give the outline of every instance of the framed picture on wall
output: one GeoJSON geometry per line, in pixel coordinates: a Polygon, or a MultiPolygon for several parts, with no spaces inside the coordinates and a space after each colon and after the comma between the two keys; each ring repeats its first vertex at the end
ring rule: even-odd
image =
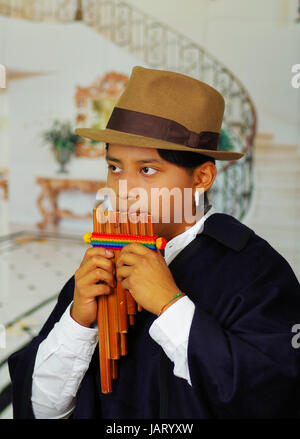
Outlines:
{"type": "MultiPolygon", "coordinates": [[[[129,79],[127,75],[115,72],[110,72],[98,78],[91,86],[85,87],[76,86],[75,101],[77,109],[76,128],[84,128],[105,129],[114,107],[127,85],[129,79]]],[[[92,158],[105,156],[105,143],[82,138],[82,143],[77,145],[76,154],[77,157],[88,157],[92,158]]]]}

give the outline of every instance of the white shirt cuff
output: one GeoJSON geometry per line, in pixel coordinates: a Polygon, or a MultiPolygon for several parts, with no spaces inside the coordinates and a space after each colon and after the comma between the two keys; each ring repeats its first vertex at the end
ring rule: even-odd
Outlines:
{"type": "Polygon", "coordinates": [[[71,302],[59,321],[55,326],[58,325],[57,329],[63,343],[72,352],[78,356],[89,359],[94,351],[96,345],[98,341],[98,328],[88,328],[83,326],[78,323],[71,317],[70,310],[73,302],[71,302]]]}
{"type": "Polygon", "coordinates": [[[149,335],[162,347],[166,354],[174,364],[174,375],[187,379],[191,386],[191,382],[188,368],[187,353],[189,334],[195,310],[195,304],[187,295],[178,300],[163,312],[159,317],[155,319],[149,329],[149,335]]]}
{"type": "Polygon", "coordinates": [[[70,313],[71,303],[45,339],[39,346],[37,353],[33,374],[32,391],[32,402],[34,413],[36,418],[68,418],[74,409],[76,396],[81,381],[88,368],[98,340],[98,329],[84,327],[79,324],[71,317],[70,313]]]}

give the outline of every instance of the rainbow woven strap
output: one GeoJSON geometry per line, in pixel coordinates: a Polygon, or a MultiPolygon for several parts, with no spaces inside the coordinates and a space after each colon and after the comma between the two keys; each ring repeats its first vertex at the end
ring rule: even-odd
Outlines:
{"type": "Polygon", "coordinates": [[[139,243],[144,245],[148,248],[152,250],[156,251],[156,249],[164,249],[167,242],[165,238],[154,236],[137,235],[121,234],[115,234],[95,233],[86,233],[83,238],[85,242],[91,244],[92,246],[103,247],[113,250],[120,250],[126,245],[132,243],[139,243]]]}

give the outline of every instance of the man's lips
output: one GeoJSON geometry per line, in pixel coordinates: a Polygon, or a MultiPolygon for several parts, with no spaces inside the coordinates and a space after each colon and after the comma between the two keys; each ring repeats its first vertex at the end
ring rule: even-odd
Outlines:
{"type": "Polygon", "coordinates": [[[139,200],[136,198],[134,198],[130,197],[132,198],[127,198],[126,200],[119,198],[118,199],[118,206],[121,207],[119,206],[123,207],[123,211],[127,211],[131,213],[138,213],[136,214],[145,213],[149,213],[147,207],[141,209],[141,207],[134,207],[134,204],[139,200]]]}

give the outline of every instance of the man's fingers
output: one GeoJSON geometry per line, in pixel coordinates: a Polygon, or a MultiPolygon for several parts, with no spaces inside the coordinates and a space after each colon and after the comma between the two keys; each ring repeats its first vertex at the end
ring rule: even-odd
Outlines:
{"type": "Polygon", "coordinates": [[[79,269],[77,275],[78,279],[82,278],[83,277],[87,274],[92,271],[96,268],[102,268],[102,269],[110,272],[113,273],[115,272],[115,264],[114,259],[107,259],[106,257],[102,256],[94,255],[87,259],[85,264],[82,265],[79,269]]]}
{"type": "Polygon", "coordinates": [[[153,251],[142,244],[140,243],[132,243],[125,245],[122,249],[119,256],[118,257],[117,264],[122,263],[130,265],[137,263],[138,263],[140,255],[141,256],[148,256],[146,255],[152,256],[153,251]]]}
{"type": "Polygon", "coordinates": [[[122,281],[123,279],[128,277],[132,271],[132,267],[123,265],[125,266],[120,267],[117,271],[117,281],[122,281]]]}
{"type": "Polygon", "coordinates": [[[94,285],[89,288],[89,295],[95,297],[99,296],[100,295],[107,295],[112,293],[113,289],[109,286],[105,284],[97,284],[99,285],[94,285]]]}
{"type": "Polygon", "coordinates": [[[124,253],[121,252],[121,253],[118,257],[116,265],[117,268],[121,267],[123,265],[133,265],[138,263],[140,259],[140,256],[130,252],[124,253]]]}
{"type": "Polygon", "coordinates": [[[107,253],[107,249],[103,247],[90,247],[85,253],[84,257],[81,263],[80,267],[86,263],[91,257],[96,256],[102,256],[108,258],[113,258],[113,251],[111,256],[107,253]]]}
{"type": "Polygon", "coordinates": [[[140,243],[131,243],[126,245],[125,245],[121,251],[121,254],[130,253],[130,252],[135,254],[138,255],[145,255],[149,253],[154,251],[148,248],[144,245],[140,243]]]}
{"type": "Polygon", "coordinates": [[[111,286],[114,287],[116,283],[115,278],[113,274],[104,270],[100,268],[97,268],[89,272],[83,277],[78,282],[82,285],[88,286],[96,283],[97,282],[101,281],[105,282],[111,286]]]}
{"type": "Polygon", "coordinates": [[[78,292],[82,298],[92,298],[96,297],[100,295],[106,295],[110,294],[114,291],[113,290],[110,286],[105,283],[101,283],[95,285],[85,286],[83,290],[82,289],[83,293],[78,292]]]}

